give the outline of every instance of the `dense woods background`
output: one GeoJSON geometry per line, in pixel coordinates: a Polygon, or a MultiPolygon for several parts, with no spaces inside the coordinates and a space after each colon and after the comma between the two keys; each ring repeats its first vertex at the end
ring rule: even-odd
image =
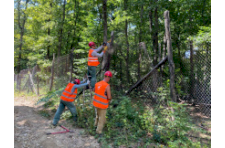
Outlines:
{"type": "MultiPolygon", "coordinates": [[[[108,24],[105,38],[109,40],[111,31],[115,31],[115,39],[118,49],[114,54],[112,59],[112,63],[121,62],[127,66],[122,72],[126,75],[126,79],[128,83],[137,79],[144,73],[149,70],[150,64],[156,65],[159,61],[159,54],[165,55],[167,51],[163,50],[164,24],[163,11],[170,10],[171,31],[172,45],[174,53],[174,59],[180,59],[174,62],[182,64],[181,60],[187,50],[189,50],[189,38],[196,36],[199,32],[202,34],[206,32],[210,32],[211,20],[211,1],[207,0],[192,0],[188,1],[182,0],[174,0],[170,1],[164,0],[152,0],[148,1],[144,0],[139,1],[131,0],[114,0],[102,1],[98,0],[92,1],[87,0],[83,1],[75,0],[15,0],[14,3],[14,60],[14,68],[16,73],[23,69],[34,66],[36,63],[41,64],[49,64],[53,57],[53,52],[58,57],[69,53],[74,46],[74,52],[82,62],[76,64],[77,69],[86,64],[85,62],[89,47],[87,46],[89,41],[94,41],[100,46],[104,39],[104,23],[108,24]],[[147,55],[137,47],[140,42],[145,42],[147,51],[147,55]],[[144,62],[149,58],[153,62],[144,62]]],[[[199,42],[203,42],[204,38],[202,37],[199,42]]]]}

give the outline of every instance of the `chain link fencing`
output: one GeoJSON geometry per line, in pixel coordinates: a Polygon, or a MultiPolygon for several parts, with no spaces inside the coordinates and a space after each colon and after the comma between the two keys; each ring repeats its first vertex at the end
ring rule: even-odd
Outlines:
{"type": "Polygon", "coordinates": [[[55,90],[59,88],[64,87],[69,81],[70,83],[71,75],[71,71],[72,67],[71,60],[71,54],[67,54],[67,55],[62,56],[55,59],[53,57],[53,61],[49,61],[44,64],[36,65],[32,68],[21,70],[19,74],[14,74],[14,88],[16,92],[34,93],[38,95],[40,94],[44,94],[52,90],[55,90]]]}

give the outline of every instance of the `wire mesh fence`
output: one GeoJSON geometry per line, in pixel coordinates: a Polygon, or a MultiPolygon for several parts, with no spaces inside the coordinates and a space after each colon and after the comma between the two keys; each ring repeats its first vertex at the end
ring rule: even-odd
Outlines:
{"type": "Polygon", "coordinates": [[[34,93],[38,94],[37,95],[46,93],[54,89],[57,89],[63,87],[70,81],[71,75],[71,70],[72,66],[70,58],[70,54],[64,56],[58,57],[50,63],[46,64],[38,65],[36,65],[32,68],[21,70],[19,74],[14,74],[14,79],[15,91],[30,93],[30,92],[34,93]]]}
{"type": "MultiPolygon", "coordinates": [[[[177,65],[175,73],[175,88],[177,95],[178,100],[184,100],[190,103],[194,103],[194,104],[199,106],[199,109],[202,114],[206,116],[211,117],[211,54],[211,50],[209,46],[203,46],[197,50],[194,50],[193,59],[190,63],[190,55],[185,55],[181,60],[182,64],[176,63],[177,65]]],[[[142,97],[150,99],[153,102],[157,103],[158,98],[167,91],[168,94],[169,90],[165,88],[169,88],[169,75],[170,75],[168,62],[156,69],[155,73],[153,73],[147,78],[138,86],[132,91],[131,95],[137,96],[140,98],[142,97]]]]}

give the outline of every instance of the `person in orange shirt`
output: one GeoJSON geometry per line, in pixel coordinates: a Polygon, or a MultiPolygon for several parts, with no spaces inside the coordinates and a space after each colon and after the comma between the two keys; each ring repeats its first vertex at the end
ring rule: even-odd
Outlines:
{"type": "Polygon", "coordinates": [[[91,49],[89,50],[88,59],[88,76],[90,81],[90,85],[92,89],[94,89],[96,81],[96,67],[101,63],[98,61],[98,57],[102,57],[105,52],[108,49],[106,48],[105,48],[107,44],[107,43],[104,42],[102,46],[101,46],[96,49],[96,44],[93,42],[89,42],[89,46],[91,49]],[[99,54],[98,52],[104,47],[104,50],[99,54]]]}
{"type": "Polygon", "coordinates": [[[96,83],[94,88],[95,94],[93,100],[93,106],[95,107],[96,113],[95,126],[97,126],[96,133],[98,134],[102,134],[102,132],[104,125],[106,121],[106,111],[112,98],[111,95],[110,85],[108,83],[112,77],[112,73],[110,71],[106,71],[104,75],[104,79],[101,81],[96,83]]]}
{"type": "Polygon", "coordinates": [[[55,128],[57,126],[59,119],[60,121],[60,116],[65,108],[65,106],[67,106],[71,113],[74,121],[77,121],[77,114],[75,105],[72,103],[74,102],[77,95],[77,88],[85,86],[87,86],[90,82],[88,79],[86,83],[83,83],[87,80],[85,80],[81,82],[80,81],[79,79],[75,79],[73,82],[69,83],[68,84],[62,93],[59,106],[55,114],[53,121],[51,125],[52,128],[55,128]]]}

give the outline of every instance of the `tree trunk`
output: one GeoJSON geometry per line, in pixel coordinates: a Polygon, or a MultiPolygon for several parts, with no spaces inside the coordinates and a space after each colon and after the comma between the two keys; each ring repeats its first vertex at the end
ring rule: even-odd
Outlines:
{"type": "Polygon", "coordinates": [[[51,80],[50,87],[49,91],[51,91],[53,86],[54,76],[54,67],[55,57],[55,53],[53,53],[52,67],[51,70],[51,80]]]}
{"type": "MultiPolygon", "coordinates": [[[[149,11],[149,15],[150,29],[152,39],[153,47],[153,63],[152,67],[154,67],[158,62],[158,14],[157,5],[154,11],[154,22],[153,19],[152,14],[152,10],[149,11]]],[[[153,89],[152,89],[154,92],[157,91],[158,85],[158,72],[156,69],[153,73],[153,79],[152,83],[153,89]]],[[[157,3],[157,0],[155,0],[155,3],[157,3]]],[[[151,6],[151,3],[150,4],[151,6]]]]}
{"type": "Polygon", "coordinates": [[[60,26],[60,30],[59,34],[60,32],[59,41],[58,52],[57,57],[60,57],[61,53],[62,42],[63,34],[63,28],[65,17],[65,10],[66,0],[64,0],[63,9],[63,15],[62,24],[60,26]]]}
{"type": "MultiPolygon", "coordinates": [[[[107,0],[103,0],[103,28],[104,28],[103,32],[104,42],[107,42],[107,0]]],[[[104,70],[102,72],[107,70],[109,68],[106,66],[108,59],[108,53],[107,52],[103,55],[102,68],[100,69],[104,70]]]]}
{"type": "Polygon", "coordinates": [[[72,75],[73,71],[73,54],[74,48],[71,49],[70,58],[70,83],[73,79],[72,75]]]}
{"type": "Polygon", "coordinates": [[[162,58],[164,58],[165,57],[167,52],[166,48],[167,46],[166,34],[164,34],[163,43],[163,49],[162,58]]]}
{"type": "Polygon", "coordinates": [[[191,39],[190,44],[190,95],[191,99],[194,99],[194,103],[196,100],[194,98],[195,98],[194,95],[194,85],[195,87],[194,78],[195,80],[194,71],[194,61],[193,46],[193,42],[191,39]]]}
{"type": "MultiPolygon", "coordinates": [[[[36,72],[37,76],[37,94],[39,97],[39,77],[37,73],[36,72]]],[[[37,64],[37,69],[36,69],[38,73],[39,67],[37,64]]]]}
{"type": "Polygon", "coordinates": [[[178,36],[176,46],[177,44],[178,52],[179,61],[180,69],[181,74],[182,72],[182,59],[180,49],[180,35],[178,31],[177,36],[178,36]]]}
{"type": "MultiPolygon", "coordinates": [[[[47,51],[47,59],[51,58],[50,57],[50,42],[48,42],[47,51]]],[[[48,28],[48,36],[50,36],[50,28],[48,28]]],[[[49,21],[50,21],[50,20],[49,19],[49,21]]]]}
{"type": "Polygon", "coordinates": [[[76,28],[77,22],[79,15],[79,2],[76,1],[78,0],[75,0],[74,9],[75,11],[73,15],[74,19],[74,29],[73,33],[71,46],[70,49],[75,48],[77,40],[76,39],[76,28]],[[76,11],[76,15],[75,13],[76,11]]]}
{"type": "MultiPolygon", "coordinates": [[[[157,53],[158,47],[158,14],[157,7],[155,8],[154,17],[154,25],[153,34],[154,32],[153,37],[153,45],[154,55],[155,55],[153,59],[153,63],[155,66],[158,62],[158,57],[157,59],[158,56],[157,55],[158,51],[157,53]]],[[[157,0],[156,1],[157,3],[157,0]]]]}
{"type": "MultiPolygon", "coordinates": [[[[47,54],[46,58],[49,59],[50,57],[50,40],[48,43],[47,50],[47,54]]],[[[49,26],[48,29],[48,33],[47,31],[48,35],[49,37],[51,32],[50,28],[49,26]]],[[[52,9],[52,1],[50,4],[50,8],[52,9]]],[[[51,19],[48,19],[48,22],[51,22],[51,19]]]]}
{"type": "MultiPolygon", "coordinates": [[[[142,37],[141,39],[142,35],[142,30],[143,16],[143,4],[141,5],[140,18],[140,25],[139,29],[140,27],[139,34],[139,44],[142,40],[142,37]]],[[[141,61],[141,49],[139,45],[138,52],[138,81],[141,77],[141,73],[140,69],[141,61]]]]}
{"type": "Polygon", "coordinates": [[[107,42],[107,0],[103,0],[103,27],[104,25],[103,29],[104,27],[104,32],[103,36],[104,38],[104,42],[107,42]]]}
{"type": "Polygon", "coordinates": [[[171,41],[170,26],[169,10],[164,12],[165,24],[166,37],[167,43],[167,47],[168,57],[170,72],[170,93],[171,99],[174,103],[175,102],[177,101],[175,89],[175,81],[174,83],[175,75],[175,66],[173,60],[172,44],[171,41]]]}
{"type": "Polygon", "coordinates": [[[111,40],[110,47],[108,47],[106,54],[107,52],[107,59],[105,63],[106,63],[105,66],[105,71],[108,71],[110,67],[111,59],[111,57],[114,51],[114,46],[113,48],[114,44],[113,46],[114,37],[114,33],[112,30],[111,35],[111,40]]]}
{"type": "MultiPolygon", "coordinates": [[[[128,27],[128,22],[126,19],[125,24],[125,33],[126,41],[127,49],[126,64],[126,70],[127,82],[130,83],[129,68],[129,48],[128,33],[127,31],[128,27]]],[[[124,0],[124,9],[126,12],[127,8],[127,1],[129,0],[124,0]]]]}
{"type": "Polygon", "coordinates": [[[26,11],[28,2],[30,1],[28,0],[26,0],[26,4],[25,9],[23,12],[24,16],[23,19],[22,24],[21,26],[20,17],[21,17],[20,12],[20,4],[21,0],[18,0],[18,25],[20,29],[20,40],[19,51],[19,55],[17,68],[17,72],[19,73],[21,69],[21,65],[22,53],[23,40],[24,30],[25,25],[27,16],[26,15],[24,11],[26,11]]]}
{"type": "Polygon", "coordinates": [[[201,23],[202,21],[201,25],[204,26],[205,22],[204,18],[204,14],[206,2],[206,0],[203,0],[203,4],[201,18],[202,16],[201,21],[202,19],[201,23]]]}

